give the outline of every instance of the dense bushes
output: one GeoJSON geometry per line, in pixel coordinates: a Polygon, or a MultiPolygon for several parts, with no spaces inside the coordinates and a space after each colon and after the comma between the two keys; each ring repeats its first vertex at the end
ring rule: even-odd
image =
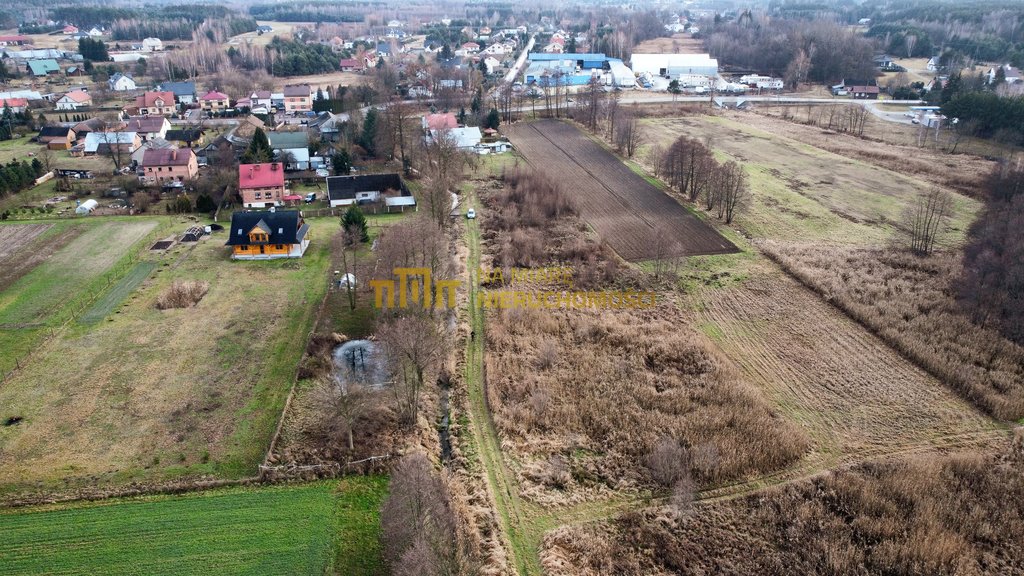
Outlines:
{"type": "Polygon", "coordinates": [[[1019,436],[1014,445],[997,454],[923,455],[909,460],[879,462],[833,473],[731,502],[710,505],[699,514],[675,515],[656,510],[627,513],[608,527],[562,528],[546,538],[545,566],[549,574],[610,573],[631,574],[679,573],[694,574],[885,574],[890,576],[984,574],[1020,574],[1024,552],[1024,481],[1024,457],[1019,436]]]}
{"type": "Polygon", "coordinates": [[[268,50],[273,54],[268,70],[272,75],[281,76],[309,75],[336,71],[340,69],[340,60],[331,50],[329,46],[318,44],[308,44],[298,41],[284,40],[275,37],[268,46],[268,50]]]}
{"type": "Polygon", "coordinates": [[[823,248],[818,245],[790,245],[764,241],[761,248],[785,269],[932,373],[955,387],[968,399],[996,417],[1015,420],[1024,417],[1024,349],[1002,338],[996,330],[975,323],[956,303],[957,295],[952,283],[960,273],[956,258],[946,253],[926,258],[880,248],[823,248]]]}
{"type": "Polygon", "coordinates": [[[156,307],[161,310],[179,308],[187,308],[196,305],[205,295],[209,288],[209,283],[204,281],[184,281],[176,280],[172,284],[166,291],[157,298],[156,307]]]}

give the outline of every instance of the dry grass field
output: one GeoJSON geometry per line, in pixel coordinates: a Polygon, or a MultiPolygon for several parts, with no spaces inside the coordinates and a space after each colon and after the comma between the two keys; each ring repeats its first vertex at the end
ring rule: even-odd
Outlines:
{"type": "Polygon", "coordinates": [[[627,513],[612,523],[563,528],[548,534],[543,555],[545,573],[555,575],[635,574],[816,575],[852,574],[931,575],[1023,575],[1024,489],[1024,447],[1019,436],[1014,444],[1007,442],[977,453],[921,457],[864,464],[731,501],[701,504],[680,513],[663,508],[627,513]]]}
{"type": "MultiPolygon", "coordinates": [[[[809,241],[825,240],[855,244],[877,244],[887,240],[898,225],[905,209],[929,183],[919,178],[881,167],[870,162],[837,154],[746,121],[759,118],[751,113],[740,116],[695,116],[647,119],[643,123],[648,146],[666,148],[681,134],[708,141],[716,155],[739,162],[749,174],[753,196],[753,206],[737,217],[736,226],[751,237],[809,241]]],[[[979,206],[976,201],[957,195],[955,202],[955,213],[950,232],[944,240],[947,244],[959,242],[979,206]]]]}
{"type": "Polygon", "coordinates": [[[766,242],[760,246],[788,271],[854,318],[868,326],[896,348],[956,387],[966,398],[1000,419],[1017,420],[1024,418],[1024,349],[1005,339],[995,330],[976,325],[958,308],[952,283],[959,276],[960,264],[955,254],[946,253],[924,258],[880,248],[858,248],[766,242]]]}
{"type": "Polygon", "coordinates": [[[689,34],[679,33],[668,37],[660,37],[644,41],[633,48],[632,53],[637,54],[682,53],[692,53],[696,54],[707,53],[703,46],[702,40],[692,38],[689,34]]]}
{"type": "Polygon", "coordinates": [[[694,320],[741,369],[744,376],[767,393],[785,415],[812,436],[812,451],[805,465],[818,470],[875,456],[982,442],[1001,434],[1002,428],[959,397],[954,391],[904,358],[882,340],[779,270],[775,265],[762,259],[748,268],[746,280],[728,286],[703,288],[691,295],[694,320]]]}
{"type": "MultiPolygon", "coordinates": [[[[0,387],[0,418],[21,417],[19,425],[0,428],[0,493],[214,473],[225,477],[250,474],[263,454],[291,382],[325,282],[327,246],[316,239],[318,231],[336,224],[335,220],[313,222],[313,244],[302,261],[230,262],[221,237],[211,237],[194,246],[181,245],[169,252],[144,256],[158,264],[154,273],[104,320],[94,325],[73,325],[43,345],[31,361],[0,387]],[[159,311],[156,301],[176,279],[209,282],[209,292],[193,307],[159,311]]],[[[84,258],[60,251],[2,294],[15,304],[0,308],[1,315],[33,318],[68,287],[48,287],[49,297],[17,291],[16,287],[53,267],[62,272],[92,269],[125,248],[112,231],[99,226],[82,234],[78,243],[96,252],[84,258]],[[21,300],[40,305],[20,306],[21,300]]],[[[153,227],[152,220],[109,223],[124,228],[153,227]]]]}
{"type": "Polygon", "coordinates": [[[572,200],[579,208],[581,215],[622,258],[629,261],[647,260],[659,256],[675,256],[730,253],[737,251],[734,245],[664,192],[628,168],[611,153],[571,124],[554,120],[513,125],[506,132],[517,148],[534,168],[565,184],[572,200]]]}

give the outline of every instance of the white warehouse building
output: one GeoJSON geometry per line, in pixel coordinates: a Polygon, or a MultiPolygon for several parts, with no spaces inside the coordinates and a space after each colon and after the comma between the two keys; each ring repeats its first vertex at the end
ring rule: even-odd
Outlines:
{"type": "Polygon", "coordinates": [[[682,75],[718,76],[718,64],[717,59],[712,58],[707,54],[632,54],[631,69],[638,74],[648,73],[653,75],[671,78],[676,78],[682,75]]]}

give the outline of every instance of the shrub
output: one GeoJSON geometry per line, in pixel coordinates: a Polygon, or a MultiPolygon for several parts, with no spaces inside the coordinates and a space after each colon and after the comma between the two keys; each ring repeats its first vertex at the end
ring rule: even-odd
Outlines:
{"type": "Polygon", "coordinates": [[[157,298],[156,307],[162,310],[178,308],[187,308],[196,305],[205,295],[209,288],[209,283],[204,281],[179,281],[175,280],[172,284],[164,293],[157,298]]]}

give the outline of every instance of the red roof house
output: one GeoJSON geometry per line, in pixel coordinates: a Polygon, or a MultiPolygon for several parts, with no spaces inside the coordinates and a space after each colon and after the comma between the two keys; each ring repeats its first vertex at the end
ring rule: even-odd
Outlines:
{"type": "Polygon", "coordinates": [[[203,110],[210,111],[219,111],[226,110],[229,105],[229,96],[218,91],[209,91],[198,99],[203,110]]]}
{"type": "Polygon", "coordinates": [[[6,99],[0,99],[0,111],[5,107],[9,107],[13,113],[19,113],[24,111],[28,106],[28,100],[25,98],[10,98],[6,99]]]}
{"type": "Polygon", "coordinates": [[[278,162],[273,163],[251,164],[240,164],[239,169],[239,194],[241,195],[244,207],[251,208],[277,206],[282,205],[285,197],[284,168],[282,164],[278,162]]]}
{"type": "Polygon", "coordinates": [[[340,67],[342,71],[347,72],[356,72],[364,70],[364,65],[356,59],[352,58],[348,58],[340,60],[340,67]]]}
{"type": "Polygon", "coordinates": [[[167,91],[147,91],[142,95],[136,97],[136,105],[139,109],[139,113],[146,115],[152,114],[156,115],[171,114],[175,113],[175,100],[173,92],[167,91]]]}
{"type": "Polygon", "coordinates": [[[436,113],[423,116],[422,122],[423,129],[429,131],[449,129],[454,129],[458,127],[458,123],[454,113],[436,113]]]}

